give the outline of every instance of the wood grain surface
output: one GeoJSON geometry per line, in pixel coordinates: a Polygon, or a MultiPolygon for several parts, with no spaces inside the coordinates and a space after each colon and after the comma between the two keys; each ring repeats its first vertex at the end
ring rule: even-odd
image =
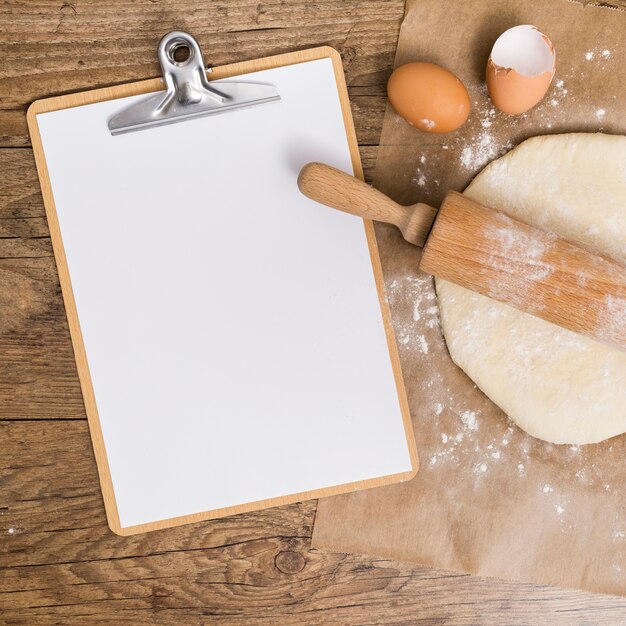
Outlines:
{"type": "MultiPolygon", "coordinates": [[[[385,106],[384,86],[391,69],[404,0],[316,1],[115,1],[9,0],[0,4],[0,263],[0,624],[225,625],[357,625],[396,624],[428,626],[502,625],[620,625],[626,623],[626,599],[479,578],[363,556],[309,550],[316,505],[314,501],[131,537],[118,537],[108,530],[46,222],[26,127],[25,109],[33,99],[159,75],[155,52],[159,38],[170,29],[188,29],[199,39],[208,62],[223,64],[325,43],[342,52],[365,172],[372,169],[385,106]]],[[[612,2],[626,9],[626,0],[612,2]]]]}

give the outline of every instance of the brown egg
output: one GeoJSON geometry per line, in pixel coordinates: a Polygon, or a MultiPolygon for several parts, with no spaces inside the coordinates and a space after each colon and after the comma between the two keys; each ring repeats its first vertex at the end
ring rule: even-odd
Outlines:
{"type": "Polygon", "coordinates": [[[505,31],[494,44],[486,69],[486,79],[489,95],[498,109],[510,115],[517,115],[525,112],[539,103],[547,92],[555,72],[555,51],[550,40],[533,26],[521,25],[505,31]]]}
{"type": "Polygon", "coordinates": [[[397,113],[408,122],[423,131],[434,133],[445,133],[457,129],[467,120],[470,110],[470,98],[463,84],[454,74],[443,68],[432,63],[413,62],[398,67],[392,74],[386,86],[390,102],[397,113]]]}

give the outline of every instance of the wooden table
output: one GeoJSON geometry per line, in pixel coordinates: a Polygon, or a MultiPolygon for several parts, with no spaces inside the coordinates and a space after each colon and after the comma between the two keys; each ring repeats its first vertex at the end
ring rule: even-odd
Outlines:
{"type": "MultiPolygon", "coordinates": [[[[8,0],[0,5],[0,357],[0,623],[4,624],[110,624],[114,625],[195,624],[279,625],[332,624],[506,625],[510,624],[591,625],[626,624],[626,600],[532,585],[489,580],[363,556],[313,551],[309,548],[316,501],[128,538],[115,537],[107,528],[64,311],[25,120],[25,107],[36,98],[159,75],[155,52],[159,37],[171,29],[189,30],[200,40],[207,62],[220,64],[322,44],[334,45],[343,56],[363,161],[368,175],[373,168],[385,105],[385,82],[391,70],[404,0],[306,1],[74,0],[8,0]]],[[[626,9],[626,0],[614,1],[626,9]]]]}

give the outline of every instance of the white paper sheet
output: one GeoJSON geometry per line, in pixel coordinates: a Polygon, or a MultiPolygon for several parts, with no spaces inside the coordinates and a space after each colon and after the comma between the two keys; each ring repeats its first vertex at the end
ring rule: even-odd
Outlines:
{"type": "Polygon", "coordinates": [[[311,202],[299,193],[295,180],[302,164],[319,160],[351,172],[350,155],[330,58],[238,77],[276,84],[281,102],[114,137],[107,130],[108,117],[140,96],[37,115],[93,383],[122,527],[407,471],[411,465],[362,221],[311,202]]]}

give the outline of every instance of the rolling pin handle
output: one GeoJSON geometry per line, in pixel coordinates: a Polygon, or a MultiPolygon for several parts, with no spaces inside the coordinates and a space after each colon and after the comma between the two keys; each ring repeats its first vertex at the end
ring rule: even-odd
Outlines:
{"type": "Polygon", "coordinates": [[[298,179],[298,185],[301,192],[308,197],[327,206],[367,219],[393,224],[401,230],[406,240],[415,245],[423,245],[437,210],[424,204],[419,204],[407,207],[395,202],[379,191],[362,181],[333,167],[319,163],[309,163],[301,169],[298,179]]]}

